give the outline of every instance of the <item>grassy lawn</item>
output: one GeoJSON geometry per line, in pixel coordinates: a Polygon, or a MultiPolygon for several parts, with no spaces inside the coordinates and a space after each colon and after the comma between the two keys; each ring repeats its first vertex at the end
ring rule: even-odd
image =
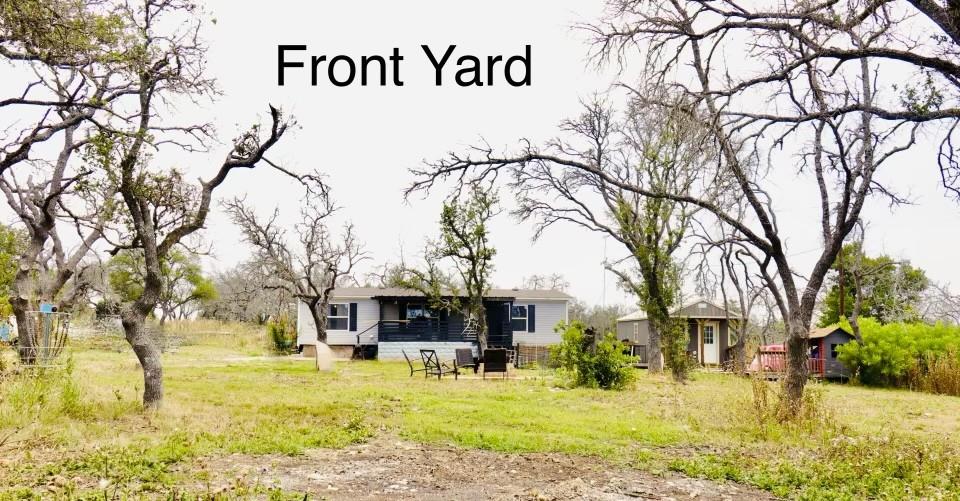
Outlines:
{"type": "MultiPolygon", "coordinates": [[[[141,375],[134,355],[81,344],[71,347],[69,367],[38,378],[7,376],[0,381],[0,452],[0,498],[95,495],[103,491],[164,497],[203,480],[205,471],[183,466],[206,457],[229,454],[298,454],[310,448],[348,446],[380,434],[395,435],[408,440],[508,452],[557,452],[598,457],[610,462],[656,472],[676,471],[689,475],[752,484],[781,496],[814,499],[881,497],[960,497],[960,398],[828,384],[814,385],[814,396],[822,402],[823,412],[803,425],[783,426],[756,417],[753,383],[727,375],[698,373],[686,387],[643,373],[634,389],[623,392],[562,389],[548,371],[524,371],[530,379],[497,381],[409,378],[406,363],[339,362],[334,373],[317,374],[309,360],[265,356],[262,334],[247,332],[239,343],[227,334],[197,335],[165,359],[166,400],[163,410],[151,415],[138,410],[141,375]]],[[[254,494],[280,497],[296,494],[263,491],[254,494]]]]}

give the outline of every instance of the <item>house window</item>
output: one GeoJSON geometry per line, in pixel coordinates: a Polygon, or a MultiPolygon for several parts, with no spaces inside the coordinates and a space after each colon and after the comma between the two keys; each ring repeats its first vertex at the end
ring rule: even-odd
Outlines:
{"type": "Polygon", "coordinates": [[[838,351],[837,351],[839,344],[831,344],[830,347],[830,354],[832,359],[836,359],[838,355],[838,351]]]}
{"type": "Polygon", "coordinates": [[[527,322],[528,318],[527,310],[527,306],[523,305],[513,305],[511,309],[511,326],[513,331],[527,332],[527,322]]]}
{"type": "Polygon", "coordinates": [[[408,304],[406,310],[406,319],[409,320],[423,319],[436,318],[437,316],[434,310],[425,306],[426,305],[414,303],[412,304],[408,304]]]}
{"type": "Polygon", "coordinates": [[[639,339],[639,322],[634,322],[633,327],[633,338],[635,342],[640,340],[639,339]]]}
{"type": "Polygon", "coordinates": [[[349,304],[345,303],[333,303],[329,305],[328,318],[328,330],[349,330],[349,304]]]}

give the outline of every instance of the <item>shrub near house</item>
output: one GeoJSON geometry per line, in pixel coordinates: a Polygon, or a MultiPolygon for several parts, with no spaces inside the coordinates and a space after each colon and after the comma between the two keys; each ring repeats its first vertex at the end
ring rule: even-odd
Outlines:
{"type": "Polygon", "coordinates": [[[622,345],[613,333],[608,333],[598,340],[586,330],[582,322],[576,321],[569,324],[560,323],[554,329],[562,335],[562,342],[551,347],[551,356],[563,375],[569,379],[572,386],[621,390],[631,385],[636,377],[636,372],[632,365],[637,361],[635,357],[626,354],[622,345]]]}
{"type": "Polygon", "coordinates": [[[862,383],[869,385],[907,387],[916,390],[960,396],[960,327],[941,324],[903,323],[882,324],[870,318],[860,320],[863,344],[849,343],[839,348],[839,357],[842,363],[855,372],[862,383]]]}

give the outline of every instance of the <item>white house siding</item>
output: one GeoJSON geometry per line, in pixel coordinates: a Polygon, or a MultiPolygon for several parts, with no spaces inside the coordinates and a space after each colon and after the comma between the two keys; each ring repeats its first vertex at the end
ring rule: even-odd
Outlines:
{"type": "Polygon", "coordinates": [[[419,342],[413,341],[411,342],[384,342],[378,344],[378,359],[383,360],[403,360],[403,353],[404,351],[411,360],[420,360],[421,356],[419,350],[424,349],[436,350],[438,357],[441,361],[448,361],[455,358],[455,349],[468,348],[472,349],[475,356],[477,355],[477,346],[470,342],[433,342],[427,341],[419,342]]]}
{"type": "Polygon", "coordinates": [[[513,335],[513,343],[524,345],[547,345],[556,344],[561,341],[561,336],[553,330],[559,321],[568,322],[567,301],[523,300],[519,299],[514,301],[514,305],[535,305],[535,332],[521,332],[515,331],[513,335]]]}
{"type": "MultiPolygon", "coordinates": [[[[368,298],[332,298],[330,303],[357,303],[357,331],[341,330],[327,330],[327,344],[332,346],[339,345],[355,345],[357,341],[357,335],[362,333],[360,341],[361,344],[376,344],[378,340],[378,329],[376,325],[379,321],[379,301],[368,298]]],[[[297,328],[298,336],[298,345],[314,345],[316,340],[316,331],[312,316],[306,304],[299,301],[298,306],[297,328]]]]}

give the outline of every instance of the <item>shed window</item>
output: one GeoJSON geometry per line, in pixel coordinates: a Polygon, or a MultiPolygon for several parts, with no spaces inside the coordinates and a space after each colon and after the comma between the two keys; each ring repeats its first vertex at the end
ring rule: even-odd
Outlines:
{"type": "Polygon", "coordinates": [[[639,322],[634,322],[633,327],[633,338],[635,342],[639,341],[639,322]]]}
{"type": "Polygon", "coordinates": [[[329,305],[328,318],[328,330],[348,330],[349,326],[349,303],[332,303],[329,305]]]}
{"type": "Polygon", "coordinates": [[[526,305],[513,305],[511,309],[511,327],[514,332],[527,332],[527,326],[528,314],[526,305]]]}
{"type": "Polygon", "coordinates": [[[703,328],[703,344],[715,344],[714,335],[714,325],[705,325],[703,328]]]}
{"type": "Polygon", "coordinates": [[[831,344],[830,347],[830,355],[832,359],[836,359],[838,355],[838,351],[837,351],[839,344],[831,344]]]}

